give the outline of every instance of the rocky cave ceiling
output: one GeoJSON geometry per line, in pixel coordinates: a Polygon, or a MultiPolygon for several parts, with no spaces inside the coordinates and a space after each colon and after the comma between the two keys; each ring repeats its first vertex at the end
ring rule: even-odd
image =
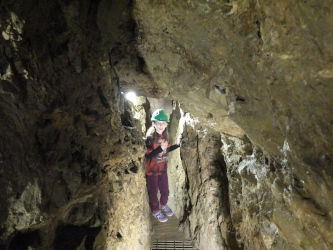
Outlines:
{"type": "MultiPolygon", "coordinates": [[[[0,80],[0,135],[1,231],[0,249],[19,249],[20,244],[38,249],[65,249],[62,242],[70,242],[67,249],[144,249],[149,245],[149,221],[149,213],[146,201],[143,160],[145,150],[140,132],[123,128],[140,122],[134,120],[120,93],[135,90],[139,96],[175,101],[182,111],[195,118],[198,125],[185,127],[184,131],[189,136],[181,152],[188,188],[178,211],[198,247],[209,243],[208,227],[202,225],[194,207],[189,213],[189,201],[201,204],[197,189],[208,182],[223,188],[212,197],[212,204],[217,204],[216,234],[220,237],[214,247],[220,249],[239,249],[332,249],[333,173],[333,135],[333,0],[238,1],[222,0],[173,1],[161,0],[114,1],[62,0],[55,1],[21,0],[17,1],[5,0],[0,2],[0,80]],[[133,208],[129,205],[134,198],[140,197],[141,206],[131,224],[126,222],[133,208]],[[225,234],[223,230],[228,225],[236,232],[234,236],[225,234]],[[110,55],[115,68],[110,68],[110,55]],[[209,171],[210,177],[204,177],[205,170],[209,171]],[[200,182],[192,176],[201,176],[200,182]],[[202,165],[196,168],[199,158],[202,165]]],[[[176,107],[174,117],[181,118],[180,109],[176,107]]]]}

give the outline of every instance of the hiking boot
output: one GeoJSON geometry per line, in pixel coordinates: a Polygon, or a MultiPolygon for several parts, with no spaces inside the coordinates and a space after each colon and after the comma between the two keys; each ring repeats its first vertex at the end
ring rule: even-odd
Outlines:
{"type": "Polygon", "coordinates": [[[162,207],[162,209],[165,213],[167,216],[172,216],[173,215],[173,211],[166,205],[162,207]]]}
{"type": "Polygon", "coordinates": [[[152,213],[154,217],[155,217],[161,222],[166,222],[168,220],[167,217],[165,217],[163,213],[162,214],[160,210],[156,212],[154,212],[152,213]]]}

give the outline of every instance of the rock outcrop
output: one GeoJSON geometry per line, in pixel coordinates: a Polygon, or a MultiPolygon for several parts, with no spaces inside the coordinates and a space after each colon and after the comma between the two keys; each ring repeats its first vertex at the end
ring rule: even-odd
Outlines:
{"type": "MultiPolygon", "coordinates": [[[[103,13],[103,3],[84,1],[9,1],[1,3],[1,40],[0,129],[1,146],[0,165],[1,231],[0,249],[79,249],[149,249],[149,234],[151,230],[143,164],[145,149],[140,130],[133,129],[133,118],[128,113],[114,73],[110,67],[109,54],[112,45],[105,40],[99,27],[103,13]]],[[[122,38],[109,38],[115,43],[129,38],[124,27],[121,31],[122,38]]],[[[120,5],[116,7],[120,11],[125,8],[120,5]]],[[[127,31],[132,35],[128,26],[127,31]]]]}
{"type": "MultiPolygon", "coordinates": [[[[332,185],[332,148],[331,144],[333,127],[332,92],[332,42],[333,31],[330,22],[333,15],[332,1],[283,1],[278,3],[259,1],[188,1],[184,2],[168,1],[140,1],[136,3],[133,15],[138,25],[138,48],[154,81],[164,92],[163,97],[181,101],[183,110],[192,114],[204,125],[222,133],[245,139],[263,156],[255,156],[252,160],[242,162],[251,155],[234,153],[242,160],[228,162],[228,155],[224,154],[228,172],[230,208],[231,216],[241,216],[242,220],[233,217],[234,226],[241,235],[243,244],[248,247],[261,245],[253,242],[254,233],[263,230],[270,232],[257,237],[263,241],[266,248],[275,248],[275,242],[271,236],[273,231],[284,240],[283,247],[294,249],[332,249],[332,185]],[[244,201],[240,193],[247,189],[251,190],[251,195],[244,201]],[[250,213],[239,209],[235,204],[249,206],[250,213]],[[261,207],[251,206],[257,200],[261,207]],[[264,228],[253,230],[260,225],[265,225],[264,228]],[[249,175],[250,183],[244,175],[249,175]]],[[[239,152],[238,146],[228,146],[230,151],[239,152]]]]}

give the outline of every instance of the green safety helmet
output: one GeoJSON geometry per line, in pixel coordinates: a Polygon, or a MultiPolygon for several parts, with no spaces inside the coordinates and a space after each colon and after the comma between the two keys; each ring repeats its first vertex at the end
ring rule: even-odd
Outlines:
{"type": "Polygon", "coordinates": [[[169,121],[168,115],[163,109],[159,109],[155,111],[154,111],[151,118],[151,121],[155,122],[160,121],[170,122],[169,121]]]}

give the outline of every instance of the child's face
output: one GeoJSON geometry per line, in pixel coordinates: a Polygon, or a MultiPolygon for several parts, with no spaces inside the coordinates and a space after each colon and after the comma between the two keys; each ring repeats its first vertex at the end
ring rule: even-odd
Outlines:
{"type": "Polygon", "coordinates": [[[168,123],[163,121],[159,121],[157,122],[153,122],[154,128],[155,126],[156,131],[158,134],[162,134],[166,127],[167,127],[168,123]]]}

